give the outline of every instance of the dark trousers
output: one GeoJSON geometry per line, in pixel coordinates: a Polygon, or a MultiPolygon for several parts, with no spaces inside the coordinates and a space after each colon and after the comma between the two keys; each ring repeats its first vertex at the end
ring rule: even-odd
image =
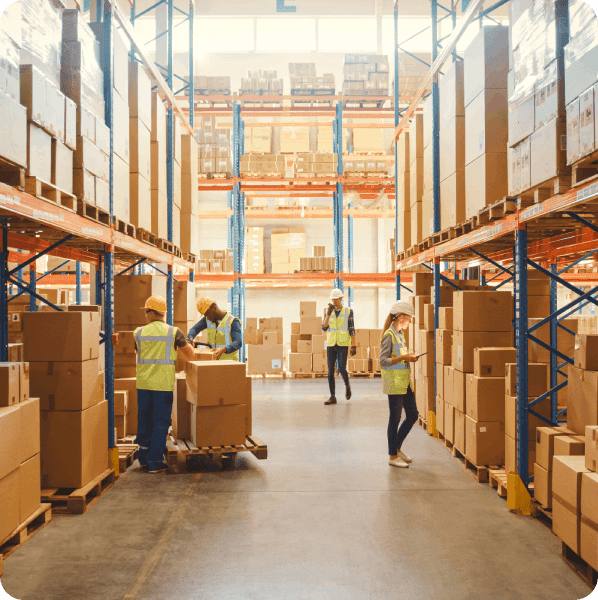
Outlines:
{"type": "Polygon", "coordinates": [[[137,389],[138,423],[137,436],[135,442],[139,444],[138,459],[141,465],[147,465],[149,470],[158,469],[163,463],[163,458],[167,435],[171,422],[171,415],[173,404],[173,392],[137,389]]]}
{"type": "Polygon", "coordinates": [[[335,346],[327,346],[328,377],[330,396],[335,397],[335,367],[338,360],[339,371],[347,388],[349,387],[349,376],[346,368],[349,346],[335,346]]]}
{"type": "Polygon", "coordinates": [[[400,395],[388,395],[389,405],[389,422],[387,431],[389,456],[396,455],[398,450],[400,450],[405,439],[411,430],[418,418],[418,412],[415,397],[410,385],[406,394],[400,395]],[[406,418],[399,427],[403,407],[405,408],[406,418]]]}

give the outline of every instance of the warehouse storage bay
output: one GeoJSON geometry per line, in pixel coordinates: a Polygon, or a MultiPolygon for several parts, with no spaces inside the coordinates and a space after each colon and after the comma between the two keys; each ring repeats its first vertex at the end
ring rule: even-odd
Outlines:
{"type": "Polygon", "coordinates": [[[583,0],[347,1],[278,0],[201,2],[192,0],[20,0],[0,7],[0,521],[0,595],[27,600],[250,598],[506,598],[586,598],[596,589],[598,570],[598,207],[598,15],[583,0]]]}

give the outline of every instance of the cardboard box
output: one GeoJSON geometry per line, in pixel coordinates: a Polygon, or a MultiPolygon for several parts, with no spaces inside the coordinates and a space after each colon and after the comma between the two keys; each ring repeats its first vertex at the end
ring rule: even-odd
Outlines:
{"type": "Polygon", "coordinates": [[[593,569],[598,569],[598,525],[590,520],[582,514],[581,518],[580,533],[580,554],[583,560],[587,562],[593,569]]]}
{"type": "MultiPolygon", "coordinates": [[[[99,359],[77,362],[30,362],[30,384],[32,396],[40,398],[42,410],[50,411],[76,411],[85,410],[102,402],[105,398],[104,379],[104,373],[99,371],[99,359]]],[[[126,356],[121,354],[116,356],[126,356]]]]}
{"type": "Polygon", "coordinates": [[[476,421],[485,421],[504,422],[505,416],[505,401],[504,378],[500,377],[481,377],[471,374],[466,374],[465,379],[466,415],[476,421]]]}
{"type": "Polygon", "coordinates": [[[581,480],[580,506],[581,514],[594,523],[598,523],[598,474],[594,473],[582,473],[581,480]]]}
{"type": "Polygon", "coordinates": [[[20,465],[20,470],[19,481],[20,491],[19,495],[20,499],[20,522],[22,523],[40,507],[41,503],[41,475],[40,454],[38,453],[20,465]]]}
{"type": "MultiPolygon", "coordinates": [[[[551,352],[537,343],[530,340],[528,344],[528,360],[532,363],[550,363],[551,352]]],[[[575,350],[575,338],[569,333],[558,327],[557,340],[557,349],[567,356],[574,356],[575,350]]],[[[532,334],[550,347],[550,322],[532,332],[532,334]]],[[[578,319],[564,319],[560,324],[577,334],[579,323],[578,319]]],[[[542,319],[530,319],[527,320],[529,328],[537,323],[542,319]]]]}
{"type": "Polygon", "coordinates": [[[137,325],[145,323],[144,305],[147,298],[153,295],[159,295],[166,299],[166,278],[161,275],[122,275],[114,279],[114,323],[121,325],[137,325]]]}
{"type": "Polygon", "coordinates": [[[302,301],[300,304],[300,317],[317,317],[317,302],[311,302],[302,301]]]}
{"type": "Polygon", "coordinates": [[[291,352],[289,355],[289,371],[292,373],[307,373],[312,372],[312,354],[308,354],[296,353],[291,352]]]}
{"type": "Polygon", "coordinates": [[[297,343],[297,352],[300,353],[306,353],[310,354],[313,352],[312,348],[312,344],[311,340],[298,340],[297,343]]]}
{"type": "Polygon", "coordinates": [[[77,361],[97,359],[99,355],[100,315],[92,312],[37,312],[23,314],[24,354],[25,361],[77,361]],[[40,331],[44,332],[43,336],[38,335],[40,331]]]}
{"type": "Polygon", "coordinates": [[[435,308],[433,304],[428,304],[424,306],[423,322],[424,326],[424,330],[427,332],[434,332],[435,327],[434,323],[435,319],[435,308]]]}
{"type": "Polygon", "coordinates": [[[237,362],[219,360],[221,361],[189,361],[186,366],[187,392],[187,401],[197,406],[218,406],[238,404],[243,404],[248,392],[246,378],[246,364],[237,362]]]}
{"type": "Polygon", "coordinates": [[[413,294],[416,296],[431,296],[431,291],[434,281],[433,273],[425,272],[417,272],[413,274],[413,294]]]}
{"type": "Polygon", "coordinates": [[[575,339],[575,354],[574,359],[576,368],[593,371],[598,371],[598,335],[576,334],[575,339]]]}
{"type": "Polygon", "coordinates": [[[557,427],[547,427],[543,426],[536,429],[536,442],[537,462],[540,467],[549,472],[551,472],[553,468],[554,444],[556,437],[574,435],[574,432],[565,428],[557,427]]]}
{"type": "Polygon", "coordinates": [[[323,352],[318,354],[312,354],[312,371],[315,373],[322,373],[327,372],[327,360],[323,352]]]}
{"type": "Polygon", "coordinates": [[[465,165],[469,165],[478,158],[486,154],[505,153],[505,160],[508,141],[508,93],[505,85],[502,89],[484,89],[465,107],[465,165]]]}
{"type": "Polygon", "coordinates": [[[559,436],[554,439],[554,456],[584,456],[585,450],[585,436],[559,436]]]}
{"type": "Polygon", "coordinates": [[[454,427],[454,417],[455,411],[454,407],[444,402],[444,431],[445,439],[450,442],[454,443],[455,436],[454,427]]]}
{"type": "Polygon", "coordinates": [[[436,356],[435,358],[436,362],[442,365],[450,365],[452,362],[452,352],[453,334],[452,330],[438,329],[436,332],[436,356]]]}
{"type": "Polygon", "coordinates": [[[358,348],[362,347],[365,348],[369,347],[370,343],[370,329],[355,329],[355,344],[358,348]]]}
{"type": "Polygon", "coordinates": [[[506,364],[516,362],[517,352],[515,348],[491,348],[485,347],[483,348],[474,348],[474,374],[479,377],[505,377],[506,373],[506,364]]]}
{"type": "Polygon", "coordinates": [[[435,362],[434,339],[434,331],[420,331],[420,353],[424,355],[418,359],[418,367],[423,375],[427,377],[431,377],[434,376],[435,362]]]}
{"type": "Polygon", "coordinates": [[[234,405],[214,406],[191,406],[191,437],[195,445],[199,447],[233,445],[243,445],[246,440],[246,407],[243,403],[234,405]]]}
{"type": "Polygon", "coordinates": [[[538,463],[534,463],[534,499],[538,502],[545,508],[550,509],[552,506],[552,473],[541,467],[538,463]]]}
{"type": "Polygon", "coordinates": [[[114,392],[114,411],[115,415],[123,416],[127,414],[128,406],[128,392],[123,390],[119,390],[114,392]]]}
{"type": "Polygon", "coordinates": [[[453,330],[453,306],[449,307],[439,307],[439,328],[443,330],[453,330]]]}
{"type": "Polygon", "coordinates": [[[137,433],[138,415],[137,392],[136,381],[136,377],[130,377],[128,378],[116,378],[114,381],[115,391],[127,391],[127,396],[128,410],[127,417],[127,435],[133,435],[137,433]]]}
{"type": "Polygon", "coordinates": [[[453,406],[454,405],[454,401],[453,397],[454,393],[454,373],[455,369],[451,366],[444,366],[443,371],[443,398],[446,404],[453,406]]]}
{"type": "Polygon", "coordinates": [[[568,367],[568,396],[567,427],[579,435],[585,435],[585,427],[589,425],[598,425],[598,372],[582,370],[570,365],[568,367]]]}
{"type": "Polygon", "coordinates": [[[501,331],[485,332],[464,332],[455,330],[453,334],[452,365],[455,368],[466,373],[474,373],[474,349],[491,345],[494,347],[512,347],[512,335],[511,331],[499,332],[501,331]]]}
{"type": "MultiPolygon", "coordinates": [[[[528,363],[528,397],[538,397],[547,391],[549,387],[548,383],[549,365],[542,363],[528,363]]],[[[510,363],[506,365],[506,393],[512,396],[517,396],[517,367],[516,363],[510,363]]]]}
{"type": "Polygon", "coordinates": [[[0,406],[11,406],[20,403],[20,369],[18,364],[4,363],[0,363],[0,406]]]}
{"type": "MultiPolygon", "coordinates": [[[[518,432],[517,421],[517,398],[505,394],[505,417],[506,435],[516,440],[518,439],[517,430],[518,432]]],[[[546,423],[534,415],[529,414],[528,423],[528,431],[529,439],[535,442],[536,438],[536,428],[544,427],[546,423]]],[[[534,409],[537,413],[549,418],[550,406],[547,400],[535,406],[534,409]]]]}
{"type": "Polygon", "coordinates": [[[38,398],[32,398],[24,402],[21,402],[18,406],[20,417],[20,440],[18,446],[19,452],[15,453],[20,463],[24,462],[36,454],[40,453],[40,402],[38,398]]]}
{"type": "MultiPolygon", "coordinates": [[[[510,472],[519,473],[517,461],[517,441],[505,434],[505,470],[508,474],[510,472]]],[[[536,455],[535,444],[533,440],[530,440],[528,448],[528,474],[533,475],[533,465],[536,461],[536,455]]]]}
{"type": "Polygon", "coordinates": [[[479,422],[467,416],[465,418],[465,445],[467,458],[473,462],[476,466],[490,465],[500,465],[504,464],[505,434],[504,422],[479,422]]]}
{"type": "Polygon", "coordinates": [[[495,291],[459,291],[454,294],[453,312],[454,326],[455,331],[468,332],[488,332],[511,331],[513,318],[513,300],[511,292],[495,291]]]}
{"type": "Polygon", "coordinates": [[[454,444],[455,448],[461,452],[462,454],[466,454],[466,450],[465,425],[465,415],[455,407],[454,412],[454,444]]]}
{"type": "Polygon", "coordinates": [[[41,411],[41,459],[42,487],[81,488],[108,468],[108,417],[107,402],[105,401],[83,411],[41,411]]]}
{"type": "Polygon", "coordinates": [[[283,345],[247,345],[247,370],[248,374],[283,373],[283,345]]]}
{"type": "Polygon", "coordinates": [[[279,336],[277,331],[266,331],[264,332],[263,333],[263,345],[278,345],[279,343],[279,336]]]}
{"type": "Polygon", "coordinates": [[[445,404],[441,398],[437,396],[436,401],[436,427],[439,433],[444,436],[445,435],[444,430],[444,410],[445,404]]]}
{"type": "Polygon", "coordinates": [[[315,355],[324,355],[326,351],[326,346],[327,336],[324,334],[320,335],[314,335],[311,340],[312,346],[312,353],[315,355]]]}
{"type": "Polygon", "coordinates": [[[469,219],[477,215],[483,208],[501,200],[508,195],[508,160],[506,151],[497,153],[484,153],[465,167],[465,218],[469,219]]]}
{"type": "MultiPolygon", "coordinates": [[[[300,316],[300,331],[301,335],[322,335],[322,318],[314,316],[300,316]]],[[[369,342],[369,335],[368,340],[369,342]]]]}
{"type": "Polygon", "coordinates": [[[585,431],[585,446],[586,468],[594,472],[597,472],[598,458],[598,426],[586,426],[585,431]]]}
{"type": "Polygon", "coordinates": [[[453,386],[452,405],[461,412],[465,414],[467,405],[466,390],[466,374],[454,368],[452,375],[453,377],[453,386]]]}
{"type": "Polygon", "coordinates": [[[20,526],[20,466],[0,478],[0,513],[3,517],[0,520],[0,539],[4,539],[20,526]]]}
{"type": "Polygon", "coordinates": [[[173,283],[173,310],[174,322],[181,321],[190,321],[197,320],[198,316],[196,305],[196,287],[193,282],[185,281],[177,281],[173,283]]]}

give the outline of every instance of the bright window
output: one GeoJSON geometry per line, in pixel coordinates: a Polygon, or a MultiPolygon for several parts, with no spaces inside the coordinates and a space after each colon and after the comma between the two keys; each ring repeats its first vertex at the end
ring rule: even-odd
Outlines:
{"type": "MultiPolygon", "coordinates": [[[[243,18],[216,18],[212,19],[196,18],[194,26],[194,52],[203,54],[221,52],[248,52],[254,50],[254,27],[253,19],[243,18]]],[[[182,30],[186,25],[181,25],[182,30]]]]}
{"type": "MultiPolygon", "coordinates": [[[[416,53],[431,53],[432,38],[430,25],[432,21],[428,18],[399,17],[398,28],[398,35],[399,43],[404,43],[403,48],[408,51],[416,53]],[[412,40],[405,41],[414,36],[412,40]]],[[[388,54],[391,61],[393,60],[394,52],[394,19],[392,18],[383,18],[382,23],[382,39],[383,53],[388,54]]]]}
{"type": "Polygon", "coordinates": [[[311,52],[316,50],[315,20],[303,18],[272,18],[270,19],[257,19],[257,44],[256,51],[261,52],[311,52]]]}
{"type": "Polygon", "coordinates": [[[374,18],[320,18],[318,26],[318,51],[323,52],[334,52],[357,53],[376,52],[377,43],[376,28],[376,22],[374,18]]]}

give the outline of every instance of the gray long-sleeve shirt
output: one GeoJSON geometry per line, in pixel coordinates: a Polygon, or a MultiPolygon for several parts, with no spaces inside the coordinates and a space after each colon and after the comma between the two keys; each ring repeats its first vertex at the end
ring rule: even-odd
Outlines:
{"type": "MultiPolygon", "coordinates": [[[[380,362],[380,366],[386,368],[392,366],[392,351],[393,343],[392,338],[389,334],[389,336],[384,336],[381,343],[380,362]]],[[[392,328],[397,335],[404,338],[403,333],[397,331],[395,327],[391,325],[392,328]]]]}

